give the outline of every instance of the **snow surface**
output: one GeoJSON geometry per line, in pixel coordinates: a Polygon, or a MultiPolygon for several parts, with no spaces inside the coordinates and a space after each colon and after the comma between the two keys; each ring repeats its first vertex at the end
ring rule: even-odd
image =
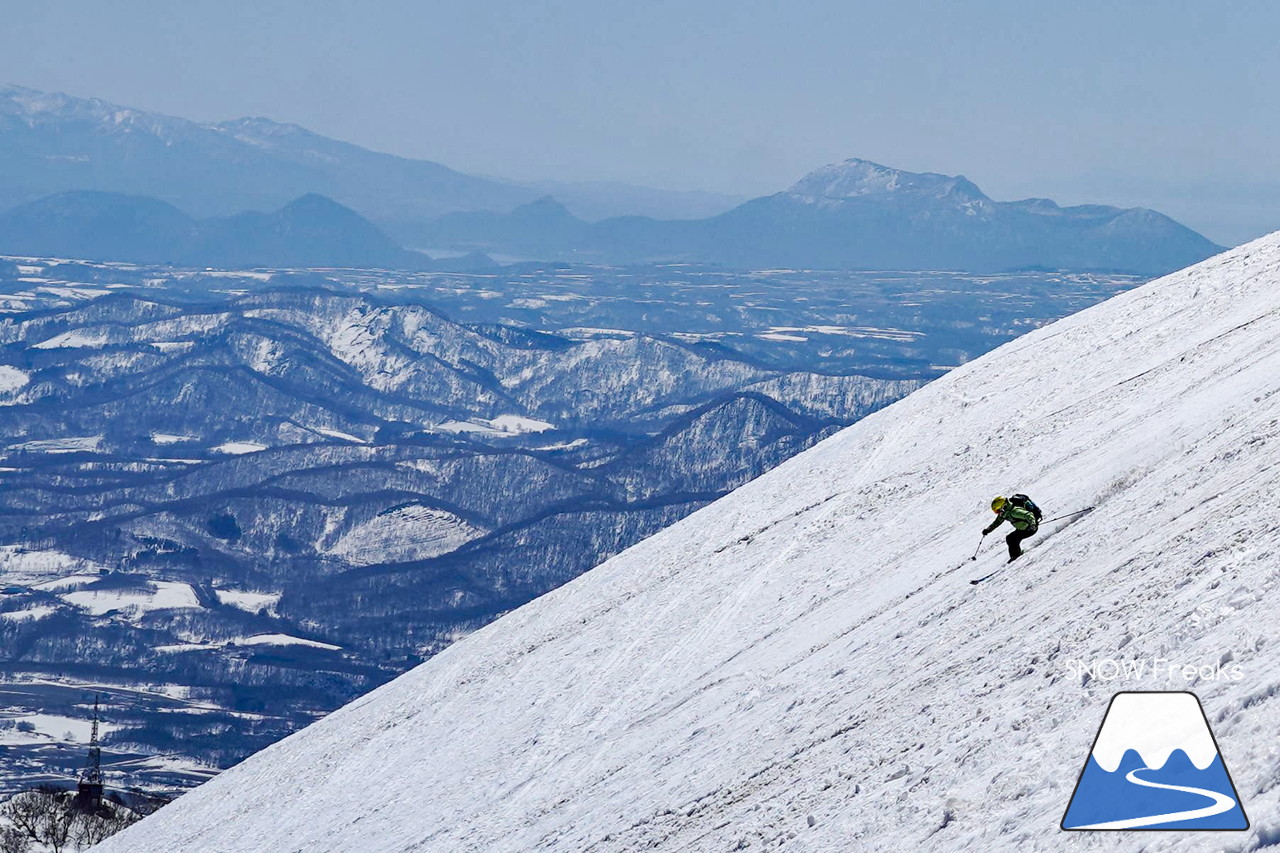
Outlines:
{"type": "MultiPolygon", "coordinates": [[[[48,592],[72,588],[87,585],[101,580],[101,576],[97,574],[75,574],[33,585],[33,588],[48,592]]],[[[56,554],[59,552],[47,552],[46,553],[56,554]]]]}
{"type": "Polygon", "coordinates": [[[211,650],[223,648],[224,644],[214,643],[184,643],[180,644],[161,645],[154,647],[154,651],[161,653],[178,653],[190,651],[198,651],[211,650]]]}
{"type": "Polygon", "coordinates": [[[366,440],[354,435],[335,429],[320,427],[315,427],[314,431],[324,436],[350,442],[357,444],[368,444],[366,440]]]}
{"type": "Polygon", "coordinates": [[[229,646],[248,646],[263,645],[284,646],[297,645],[332,650],[341,650],[340,646],[279,633],[274,633],[232,638],[218,642],[187,643],[156,646],[154,651],[166,653],[176,653],[220,649],[229,646]]]}
{"type": "Polygon", "coordinates": [[[30,375],[24,371],[14,367],[6,365],[0,365],[0,393],[6,393],[14,391],[26,386],[30,381],[30,375]]]}
{"type": "Polygon", "coordinates": [[[215,594],[221,604],[233,606],[255,614],[264,607],[273,612],[281,597],[281,593],[265,593],[225,589],[217,589],[215,594]]]}
{"type": "Polygon", "coordinates": [[[284,634],[276,633],[257,635],[238,639],[234,641],[237,645],[298,645],[331,650],[339,650],[341,646],[296,637],[284,634]]]}
{"type": "Polygon", "coordinates": [[[97,848],[103,853],[337,851],[829,851],[1254,850],[1280,839],[1280,661],[1275,602],[1280,586],[1280,235],[1270,236],[1030,333],[926,386],[562,587],[456,643],[430,661],[228,771],[97,848]],[[1057,829],[1112,694],[1131,689],[1196,691],[1254,827],[1241,833],[1064,833],[1057,829]],[[1093,505],[1094,512],[1046,524],[1023,559],[975,587],[968,580],[1003,567],[1003,543],[994,535],[971,563],[992,495],[1014,490],[1033,494],[1050,517],[1093,505]],[[1110,658],[1238,667],[1242,677],[1170,677],[1163,665],[1130,682],[1085,676],[1075,662],[1110,658]]]}
{"type": "Polygon", "coordinates": [[[93,562],[58,551],[33,550],[17,545],[0,545],[0,585],[33,585],[44,590],[53,590],[99,580],[98,570],[102,567],[93,562]]]}
{"type": "Polygon", "coordinates": [[[199,436],[162,433],[157,432],[151,434],[151,440],[158,445],[168,445],[192,441],[196,440],[199,436]]]}
{"type": "Polygon", "coordinates": [[[463,519],[449,512],[416,504],[412,504],[381,513],[373,518],[353,526],[328,551],[356,566],[371,565],[377,563],[425,560],[451,552],[467,542],[484,535],[485,531],[469,524],[463,519]]]}
{"type": "Polygon", "coordinates": [[[97,450],[105,436],[96,436],[73,437],[37,440],[10,445],[8,449],[55,454],[80,452],[97,450]]]}
{"type": "Polygon", "coordinates": [[[45,605],[38,605],[27,609],[0,613],[0,619],[8,620],[13,622],[36,621],[56,613],[58,608],[45,605]]]}
{"type": "Polygon", "coordinates": [[[478,418],[470,421],[451,421],[432,426],[433,431],[451,433],[471,433],[492,436],[510,436],[547,431],[556,428],[551,423],[517,415],[507,414],[488,420],[478,418]]]}
{"type": "Polygon", "coordinates": [[[256,442],[246,441],[231,441],[223,443],[212,448],[213,451],[223,453],[235,455],[240,455],[259,452],[266,450],[267,446],[256,442]]]}
{"type": "Polygon", "coordinates": [[[167,581],[152,581],[144,588],[112,589],[90,589],[65,594],[60,596],[66,603],[85,608],[91,615],[102,615],[115,610],[135,609],[139,613],[151,610],[200,607],[199,600],[189,584],[167,581]]]}
{"type": "MultiPolygon", "coordinates": [[[[105,330],[92,330],[80,329],[62,333],[33,346],[34,349],[81,348],[95,348],[105,346],[109,341],[109,336],[105,330]]],[[[53,291],[51,287],[45,290],[53,291]]]]}
{"type": "MultiPolygon", "coordinates": [[[[0,723],[5,723],[0,729],[0,746],[28,745],[70,740],[77,742],[87,743],[91,740],[92,720],[45,713],[17,713],[0,711],[0,723]],[[32,731],[19,731],[16,726],[23,723],[30,724],[32,731]]],[[[102,721],[99,725],[99,734],[104,735],[120,729],[120,725],[102,721]]]]}
{"type": "Polygon", "coordinates": [[[195,341],[151,341],[150,345],[161,352],[166,354],[179,353],[184,353],[192,350],[195,346],[195,341]]]}
{"type": "Polygon", "coordinates": [[[501,415],[490,420],[489,424],[496,429],[503,432],[519,434],[524,433],[536,433],[554,429],[554,425],[547,422],[511,414],[501,415]]]}

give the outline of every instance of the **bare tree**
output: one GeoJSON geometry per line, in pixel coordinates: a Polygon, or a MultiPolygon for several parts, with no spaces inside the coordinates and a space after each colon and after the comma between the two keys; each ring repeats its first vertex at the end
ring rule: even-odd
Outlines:
{"type": "Polygon", "coordinates": [[[6,802],[0,811],[24,839],[42,844],[56,853],[68,850],[79,821],[77,813],[72,806],[71,795],[52,787],[43,786],[34,790],[19,794],[6,802]]]}
{"type": "Polygon", "coordinates": [[[36,792],[25,792],[17,795],[6,802],[0,809],[0,813],[11,823],[15,830],[25,838],[32,841],[39,841],[42,830],[41,801],[36,792]]]}
{"type": "Polygon", "coordinates": [[[100,810],[93,813],[86,813],[76,808],[74,794],[49,787],[42,787],[18,794],[0,806],[0,820],[6,821],[10,826],[0,825],[0,853],[28,853],[33,842],[54,853],[69,853],[86,849],[104,840],[141,819],[142,815],[119,802],[105,801],[100,810]]]}
{"type": "Polygon", "coordinates": [[[103,812],[93,814],[79,814],[74,833],[75,842],[78,849],[86,849],[110,837],[141,819],[141,816],[127,808],[117,804],[104,804],[103,812]]]}
{"type": "Polygon", "coordinates": [[[27,853],[31,841],[19,830],[15,826],[0,827],[0,853],[27,853]]]}

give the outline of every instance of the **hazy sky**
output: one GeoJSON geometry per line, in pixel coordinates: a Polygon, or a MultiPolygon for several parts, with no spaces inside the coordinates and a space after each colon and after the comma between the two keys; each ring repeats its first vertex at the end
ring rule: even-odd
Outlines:
{"type": "Polygon", "coordinates": [[[1221,242],[1236,243],[1280,226],[1280,1],[953,0],[949,2],[574,0],[368,0],[364,2],[200,0],[45,1],[0,3],[0,81],[88,96],[204,121],[260,114],[383,151],[438,161],[466,172],[528,179],[603,180],[751,195],[777,191],[817,166],[856,155],[909,170],[965,174],[997,200],[1046,195],[1064,203],[1097,202],[1156,207],[1221,242]]]}

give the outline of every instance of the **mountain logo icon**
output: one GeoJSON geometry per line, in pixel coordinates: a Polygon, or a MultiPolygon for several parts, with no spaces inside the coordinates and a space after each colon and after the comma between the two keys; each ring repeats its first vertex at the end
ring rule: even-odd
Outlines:
{"type": "Polygon", "coordinates": [[[1081,774],[1060,827],[1065,830],[1246,830],[1250,825],[1197,695],[1189,692],[1119,692],[1113,697],[1081,774]]]}

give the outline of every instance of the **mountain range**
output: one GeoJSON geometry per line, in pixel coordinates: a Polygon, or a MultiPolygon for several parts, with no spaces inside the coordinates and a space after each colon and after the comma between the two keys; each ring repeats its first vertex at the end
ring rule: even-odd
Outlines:
{"type": "Polygon", "coordinates": [[[96,191],[69,191],[42,198],[0,213],[0,252],[21,256],[70,258],[226,268],[269,267],[378,267],[414,270],[431,268],[431,259],[424,254],[403,249],[365,218],[319,194],[306,194],[272,213],[243,212],[235,215],[198,220],[169,204],[154,198],[96,191]]]}
{"type": "MultiPolygon", "coordinates": [[[[544,195],[548,185],[522,185],[462,174],[439,164],[378,153],[260,117],[206,125],[86,99],[7,86],[0,89],[0,208],[17,207],[4,227],[23,229],[11,217],[34,213],[27,205],[67,205],[66,192],[94,191],[159,200],[196,217],[236,218],[239,226],[260,224],[243,211],[274,210],[299,198],[322,195],[370,220],[400,244],[425,250],[478,251],[539,259],[604,262],[691,261],[741,268],[1009,270],[1023,268],[1121,271],[1154,276],[1215,254],[1221,247],[1155,211],[1090,205],[1063,208],[1044,198],[996,203],[964,177],[911,173],[856,159],[815,170],[785,191],[733,206],[733,200],[599,184],[557,184],[554,198],[544,195]],[[643,212],[683,217],[654,219],[643,212]],[[633,215],[590,219],[623,211],[633,215]]],[[[229,250],[183,256],[190,262],[210,265],[235,264],[241,259],[229,250]]],[[[148,201],[135,215],[147,223],[177,219],[148,201]]],[[[106,223],[85,245],[110,248],[116,233],[106,223]]],[[[236,230],[235,237],[253,246],[251,236],[236,230]]]]}
{"type": "Polygon", "coordinates": [[[205,124],[91,99],[12,86],[0,86],[0,210],[68,190],[94,190],[156,197],[198,217],[227,216],[246,210],[272,210],[308,193],[324,194],[392,231],[456,210],[509,210],[551,190],[587,218],[633,213],[681,217],[700,216],[730,208],[738,200],[709,193],[668,192],[619,184],[519,183],[464,174],[437,163],[394,156],[331,139],[294,125],[257,117],[205,124]]]}
{"type": "MultiPolygon", "coordinates": [[[[1272,235],[1027,334],[882,409],[582,576],[468,636],[413,671],[251,758],[100,846],[101,853],[260,853],[265,850],[348,851],[705,851],[709,850],[1042,851],[1080,849],[1080,838],[1057,828],[1106,709],[1116,690],[1195,690],[1255,826],[1228,840],[1239,851],[1273,846],[1280,789],[1273,737],[1280,720],[1280,628],[1270,616],[1280,579],[1280,394],[1280,235],[1272,235]],[[1025,556],[1007,566],[1000,541],[974,549],[993,494],[1032,494],[1046,515],[1025,556]],[[1156,673],[1121,682],[1081,674],[1081,662],[1159,660],[1156,673]],[[1225,661],[1240,669],[1241,678],[1210,676],[1225,661]]],[[[1111,851],[1151,850],[1152,835],[1116,832],[1090,838],[1111,851]]],[[[1162,834],[1161,850],[1203,851],[1203,835],[1162,834]]]]}
{"type": "Polygon", "coordinates": [[[720,215],[697,221],[659,221],[642,217],[621,217],[588,224],[549,196],[507,212],[460,212],[440,217],[416,237],[421,243],[441,247],[601,261],[694,260],[738,268],[891,269],[946,269],[996,271],[1027,268],[1118,271],[1156,275],[1200,261],[1222,248],[1157,211],[1090,205],[1062,208],[1047,198],[995,203],[964,177],[909,173],[856,158],[813,171],[786,191],[750,201],[720,215]]]}

